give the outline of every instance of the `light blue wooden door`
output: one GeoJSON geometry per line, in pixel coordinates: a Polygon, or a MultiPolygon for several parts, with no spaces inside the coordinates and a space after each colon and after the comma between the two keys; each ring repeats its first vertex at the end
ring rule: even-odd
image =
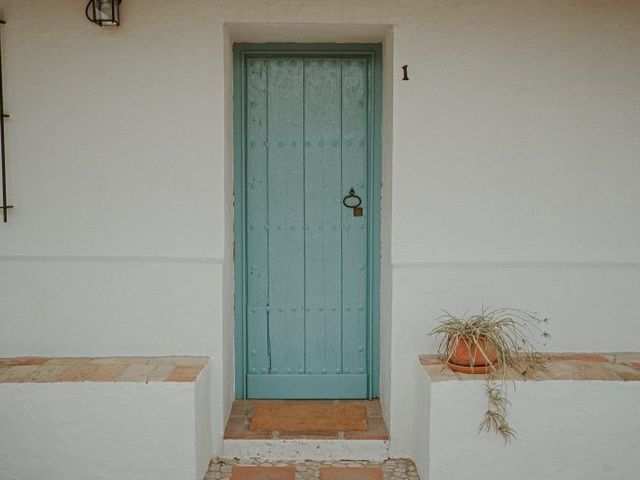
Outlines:
{"type": "MultiPolygon", "coordinates": [[[[245,136],[246,314],[246,390],[248,398],[367,398],[369,373],[368,323],[368,239],[369,206],[367,191],[371,147],[370,128],[370,59],[365,56],[275,55],[250,57],[245,60],[245,136]],[[362,201],[362,212],[357,212],[342,203],[352,188],[362,201]]],[[[346,202],[352,207],[357,199],[351,198],[346,202]]]]}

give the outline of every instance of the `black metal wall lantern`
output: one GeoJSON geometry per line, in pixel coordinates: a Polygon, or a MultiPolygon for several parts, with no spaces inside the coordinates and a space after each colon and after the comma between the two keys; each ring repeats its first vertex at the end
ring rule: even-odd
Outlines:
{"type": "Polygon", "coordinates": [[[120,5],[123,0],[89,0],[85,12],[88,19],[92,22],[100,26],[120,26],[120,5]]]}

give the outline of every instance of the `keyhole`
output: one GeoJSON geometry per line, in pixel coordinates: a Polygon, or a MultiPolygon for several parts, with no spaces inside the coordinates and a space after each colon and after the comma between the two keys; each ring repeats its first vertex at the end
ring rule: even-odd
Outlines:
{"type": "Polygon", "coordinates": [[[408,65],[404,65],[403,67],[402,65],[403,75],[403,79],[401,79],[405,81],[409,80],[408,73],[408,65]]]}

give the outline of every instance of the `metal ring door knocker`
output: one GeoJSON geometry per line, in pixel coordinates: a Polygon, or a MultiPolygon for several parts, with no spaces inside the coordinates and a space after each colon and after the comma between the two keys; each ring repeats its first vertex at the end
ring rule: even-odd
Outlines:
{"type": "Polygon", "coordinates": [[[361,207],[362,201],[361,197],[356,194],[353,188],[351,188],[348,195],[343,198],[343,205],[348,208],[352,208],[354,217],[363,217],[363,208],[361,207]]]}

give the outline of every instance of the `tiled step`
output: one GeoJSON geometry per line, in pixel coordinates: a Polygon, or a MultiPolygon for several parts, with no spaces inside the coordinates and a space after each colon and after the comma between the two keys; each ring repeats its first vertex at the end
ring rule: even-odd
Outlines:
{"type": "Polygon", "coordinates": [[[296,480],[362,480],[420,480],[415,465],[411,460],[398,458],[386,460],[382,462],[368,461],[324,461],[302,460],[278,461],[262,461],[253,459],[222,458],[218,457],[212,461],[204,480],[251,480],[255,479],[266,480],[270,474],[277,475],[274,480],[292,480],[291,473],[294,472],[296,480]],[[239,472],[246,473],[241,478],[237,477],[239,472]]]}
{"type": "Polygon", "coordinates": [[[225,429],[224,438],[231,440],[289,440],[293,439],[322,440],[389,440],[389,434],[383,417],[379,400],[315,400],[311,401],[289,400],[236,400],[232,406],[232,410],[225,429]],[[308,409],[312,416],[314,406],[349,406],[358,407],[365,411],[367,426],[366,430],[345,431],[333,431],[329,430],[317,431],[254,431],[249,427],[256,407],[272,405],[273,404],[291,406],[292,411],[298,412],[308,409]]]}
{"type": "MultiPolygon", "coordinates": [[[[230,480],[295,480],[296,476],[296,468],[292,466],[265,466],[257,465],[255,466],[234,466],[232,472],[230,480]]],[[[383,472],[381,466],[361,467],[341,467],[329,466],[327,467],[321,467],[319,473],[319,480],[383,480],[383,472]]]]}
{"type": "Polygon", "coordinates": [[[252,458],[275,460],[310,459],[321,460],[370,460],[381,461],[388,458],[389,444],[389,435],[378,400],[331,400],[313,401],[283,400],[277,401],[255,400],[239,400],[234,403],[225,431],[224,440],[224,453],[225,457],[252,458]],[[298,414],[307,407],[311,413],[316,405],[347,405],[358,406],[366,412],[367,430],[355,431],[252,431],[250,425],[254,410],[259,405],[273,404],[290,405],[298,414]]]}

